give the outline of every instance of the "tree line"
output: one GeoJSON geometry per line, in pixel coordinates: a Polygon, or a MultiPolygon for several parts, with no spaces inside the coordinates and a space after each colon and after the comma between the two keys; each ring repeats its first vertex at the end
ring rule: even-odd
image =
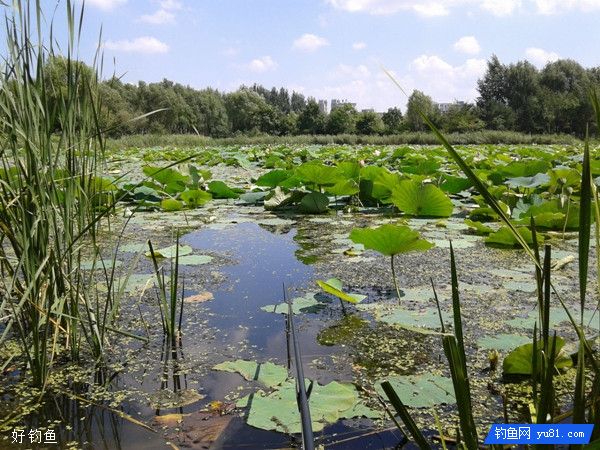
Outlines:
{"type": "MultiPolygon", "coordinates": [[[[112,136],[131,134],[197,134],[214,137],[266,134],[274,135],[327,134],[397,134],[406,131],[422,131],[427,129],[418,111],[426,113],[438,127],[447,132],[466,132],[486,129],[514,131],[529,133],[566,133],[580,136],[585,134],[587,125],[593,123],[593,111],[589,98],[589,91],[600,84],[600,67],[586,69],[575,61],[566,59],[548,63],[541,71],[527,61],[503,65],[495,55],[487,63],[487,69],[477,86],[479,96],[475,103],[454,103],[442,113],[429,95],[416,90],[410,95],[404,115],[398,106],[390,108],[382,114],[370,111],[358,111],[348,103],[327,113],[321,111],[316,99],[282,88],[268,89],[260,85],[244,86],[233,92],[224,93],[211,88],[197,89],[168,80],[154,83],[139,82],[135,84],[125,83],[116,77],[98,81],[90,68],[81,63],[79,69],[89,75],[85,84],[94,89],[100,97],[102,106],[98,114],[102,127],[112,136]]],[[[67,76],[65,60],[60,57],[53,57],[46,62],[45,75],[56,102],[64,101],[67,76]]]]}

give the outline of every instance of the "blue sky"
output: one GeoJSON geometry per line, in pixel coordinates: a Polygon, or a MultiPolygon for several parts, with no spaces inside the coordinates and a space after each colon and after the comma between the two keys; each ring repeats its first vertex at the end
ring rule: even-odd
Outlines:
{"type": "Polygon", "coordinates": [[[414,89],[423,90],[437,101],[472,100],[476,97],[476,81],[484,73],[487,61],[494,52],[505,63],[528,59],[539,67],[556,58],[573,58],[587,67],[600,66],[600,0],[87,0],[83,41],[81,45],[81,57],[88,60],[93,53],[101,25],[106,74],[115,71],[127,82],[156,81],[166,78],[198,88],[209,86],[225,91],[235,90],[241,84],[261,83],[266,86],[284,86],[318,98],[343,98],[357,103],[358,108],[373,108],[382,112],[391,106],[405,106],[406,98],[382,72],[381,65],[390,70],[409,93],[414,89]]]}

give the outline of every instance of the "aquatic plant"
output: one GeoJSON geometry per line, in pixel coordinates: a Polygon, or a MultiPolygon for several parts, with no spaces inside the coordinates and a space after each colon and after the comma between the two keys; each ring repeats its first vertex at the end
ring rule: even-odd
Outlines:
{"type": "Polygon", "coordinates": [[[397,280],[394,262],[394,256],[401,253],[416,251],[426,251],[435,245],[419,237],[419,233],[410,229],[408,226],[402,226],[387,224],[376,228],[363,229],[359,228],[354,228],[350,234],[350,239],[356,243],[363,244],[365,248],[374,250],[386,256],[390,256],[390,262],[392,274],[392,278],[399,302],[401,295],[397,280]]]}

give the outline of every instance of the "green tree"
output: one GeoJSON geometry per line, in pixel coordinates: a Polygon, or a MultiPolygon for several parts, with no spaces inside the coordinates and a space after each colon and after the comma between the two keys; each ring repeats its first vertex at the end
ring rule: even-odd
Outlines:
{"type": "Polygon", "coordinates": [[[325,130],[326,116],[320,111],[318,103],[313,99],[309,99],[305,107],[301,111],[298,117],[297,126],[297,130],[299,134],[322,134],[325,130]]]}
{"type": "Polygon", "coordinates": [[[457,104],[451,105],[447,112],[446,112],[440,116],[440,122],[443,129],[449,132],[468,132],[480,130],[485,127],[485,123],[479,118],[475,106],[470,104],[457,104]]]}
{"type": "Polygon", "coordinates": [[[370,111],[366,111],[360,113],[357,118],[355,127],[357,134],[371,135],[375,134],[379,134],[383,133],[384,129],[384,124],[381,117],[377,113],[370,111]]]}
{"type": "Polygon", "coordinates": [[[273,110],[261,95],[247,88],[240,88],[239,90],[225,95],[225,105],[232,132],[257,132],[272,128],[272,122],[274,114],[273,110]]]}
{"type": "Polygon", "coordinates": [[[511,129],[514,125],[515,117],[514,112],[508,104],[508,93],[509,89],[508,80],[508,69],[501,63],[496,55],[493,55],[488,62],[486,72],[483,78],[478,81],[478,86],[479,96],[477,100],[477,105],[481,119],[483,120],[487,128],[500,130],[511,129]]]}
{"type": "Polygon", "coordinates": [[[530,63],[525,60],[509,66],[507,72],[507,84],[508,88],[506,94],[508,106],[513,110],[515,117],[515,126],[516,130],[524,132],[533,133],[543,131],[544,127],[542,113],[542,93],[539,82],[539,74],[537,69],[530,63]]]}
{"type": "Polygon", "coordinates": [[[401,111],[398,107],[394,107],[389,109],[382,115],[382,120],[385,126],[385,132],[388,134],[395,134],[399,133],[403,130],[404,124],[403,116],[401,111]]]}
{"type": "Polygon", "coordinates": [[[355,128],[357,117],[357,113],[354,107],[348,104],[344,104],[331,111],[328,118],[326,128],[328,134],[350,134],[355,132],[355,128]]]}
{"type": "Polygon", "coordinates": [[[405,119],[408,127],[412,131],[422,131],[428,129],[420,114],[421,113],[425,114],[431,120],[435,123],[437,121],[438,111],[430,97],[418,90],[414,90],[408,99],[406,115],[405,119]]]}

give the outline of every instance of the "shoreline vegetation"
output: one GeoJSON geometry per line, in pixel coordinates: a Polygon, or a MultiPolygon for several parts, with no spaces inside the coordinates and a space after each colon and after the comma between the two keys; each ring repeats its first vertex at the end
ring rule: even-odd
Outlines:
{"type": "MultiPolygon", "coordinates": [[[[276,136],[267,134],[243,135],[221,138],[191,134],[140,134],[128,135],[117,138],[108,138],[106,142],[107,149],[116,151],[120,149],[131,147],[145,148],[150,147],[189,147],[212,146],[241,145],[328,145],[332,144],[363,145],[440,145],[438,138],[432,132],[406,132],[401,134],[387,135],[357,135],[353,134],[276,136]]],[[[453,133],[445,135],[449,142],[454,145],[493,145],[497,144],[518,145],[541,145],[564,144],[575,145],[584,143],[578,137],[566,134],[531,134],[508,131],[485,130],[476,132],[460,133],[453,133]]],[[[591,141],[592,146],[599,142],[591,141]]]]}

